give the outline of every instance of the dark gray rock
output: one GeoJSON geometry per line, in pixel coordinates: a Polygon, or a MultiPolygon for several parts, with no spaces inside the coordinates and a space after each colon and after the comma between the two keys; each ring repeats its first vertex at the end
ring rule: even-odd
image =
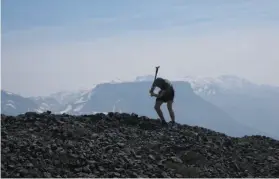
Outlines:
{"type": "Polygon", "coordinates": [[[131,177],[161,177],[165,178],[204,177],[228,178],[237,177],[279,177],[279,142],[270,138],[262,136],[247,136],[240,138],[234,138],[198,126],[178,125],[177,129],[163,128],[158,120],[154,120],[144,116],[140,116],[136,114],[116,113],[77,116],[63,115],[53,115],[50,111],[42,114],[28,113],[14,117],[1,115],[1,177],[11,178],[16,177],[41,178],[58,177],[62,178],[71,177],[101,178],[110,177],[124,178],[131,177]]]}

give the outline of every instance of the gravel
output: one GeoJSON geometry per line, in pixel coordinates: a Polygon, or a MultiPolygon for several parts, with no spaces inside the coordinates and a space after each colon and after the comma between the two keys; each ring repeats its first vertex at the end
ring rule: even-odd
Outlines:
{"type": "Polygon", "coordinates": [[[72,116],[66,114],[54,115],[50,111],[40,114],[30,112],[14,117],[1,115],[1,177],[55,177],[88,177],[92,178],[101,177],[116,177],[120,178],[133,177],[158,177],[162,178],[201,177],[279,177],[279,141],[263,136],[247,136],[240,138],[235,138],[203,128],[195,126],[179,125],[175,128],[163,127],[159,121],[135,114],[118,113],[72,116]]]}

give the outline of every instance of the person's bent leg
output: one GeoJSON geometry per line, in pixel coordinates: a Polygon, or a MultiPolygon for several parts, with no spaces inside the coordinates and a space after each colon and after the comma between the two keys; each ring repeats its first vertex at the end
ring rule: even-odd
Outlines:
{"type": "Polygon", "coordinates": [[[162,121],[165,121],[162,110],[160,108],[163,102],[164,101],[156,100],[156,102],[154,108],[157,113],[159,117],[162,121]]]}
{"type": "Polygon", "coordinates": [[[175,115],[173,109],[173,104],[172,106],[173,102],[172,100],[167,102],[167,106],[171,120],[173,121],[171,122],[175,122],[175,115]]]}

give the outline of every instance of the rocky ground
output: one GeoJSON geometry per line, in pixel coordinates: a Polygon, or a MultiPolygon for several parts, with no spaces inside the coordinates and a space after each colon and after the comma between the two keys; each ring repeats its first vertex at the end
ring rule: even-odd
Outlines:
{"type": "Polygon", "coordinates": [[[29,113],[15,117],[1,115],[1,177],[165,177],[279,177],[279,142],[270,138],[259,136],[252,136],[240,138],[234,138],[203,128],[180,125],[175,129],[162,127],[158,121],[131,114],[121,114],[115,113],[78,116],[55,115],[48,112],[43,114],[29,113]]]}

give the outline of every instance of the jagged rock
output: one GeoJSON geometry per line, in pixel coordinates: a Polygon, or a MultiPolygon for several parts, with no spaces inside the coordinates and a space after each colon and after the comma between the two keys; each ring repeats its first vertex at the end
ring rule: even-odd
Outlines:
{"type": "Polygon", "coordinates": [[[177,163],[181,163],[182,165],[183,161],[179,158],[174,156],[170,158],[172,159],[172,161],[177,163]]]}
{"type": "Polygon", "coordinates": [[[247,136],[240,138],[235,138],[203,128],[197,126],[179,125],[177,129],[163,128],[159,121],[135,114],[119,113],[114,113],[77,116],[64,115],[55,115],[48,111],[41,114],[30,112],[14,117],[1,115],[1,177],[27,177],[31,178],[54,177],[84,177],[88,178],[107,177],[125,178],[130,177],[145,177],[162,178],[207,177],[229,178],[236,177],[279,177],[279,142],[263,136],[247,136]]]}

